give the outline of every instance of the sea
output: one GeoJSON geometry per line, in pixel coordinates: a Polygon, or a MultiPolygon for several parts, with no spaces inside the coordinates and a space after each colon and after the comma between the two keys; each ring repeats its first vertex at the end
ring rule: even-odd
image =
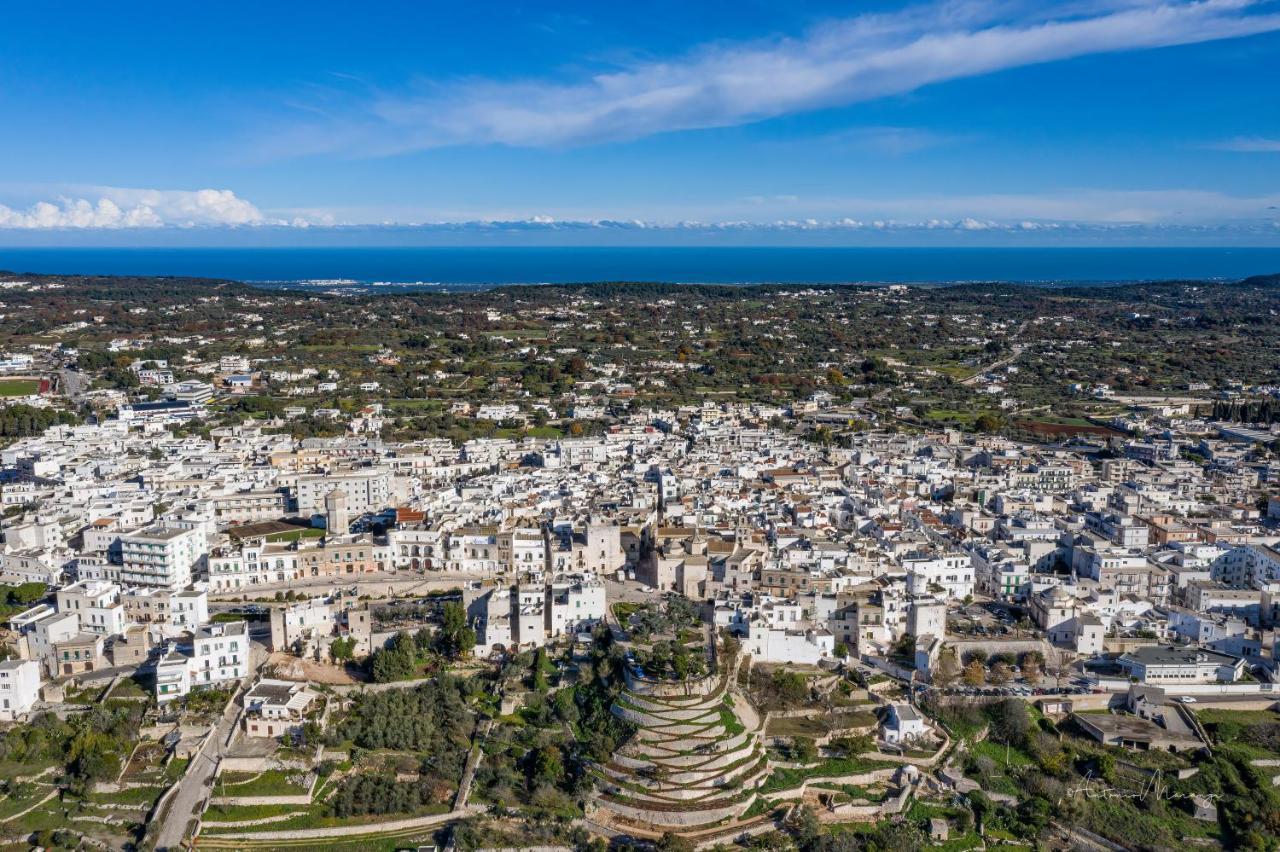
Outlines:
{"type": "Polygon", "coordinates": [[[1280,248],[962,248],[698,247],[473,247],[141,248],[0,248],[0,270],[25,273],[208,277],[281,287],[342,291],[413,290],[470,290],[510,284],[630,281],[748,285],[766,283],[818,284],[895,283],[926,285],[979,281],[1020,282],[1041,285],[1091,285],[1173,279],[1234,280],[1256,275],[1280,273],[1280,248]]]}

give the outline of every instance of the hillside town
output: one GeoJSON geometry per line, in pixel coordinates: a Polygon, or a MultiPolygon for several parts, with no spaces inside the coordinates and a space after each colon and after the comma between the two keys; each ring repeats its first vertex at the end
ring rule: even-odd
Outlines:
{"type": "MultiPolygon", "coordinates": [[[[883,834],[884,848],[974,848],[998,838],[1055,848],[1159,848],[1191,833],[1223,848],[1273,848],[1277,833],[1269,755],[1279,749],[1276,684],[1280,677],[1280,426],[1222,418],[1216,387],[1127,401],[1106,422],[1037,440],[1002,429],[931,423],[892,403],[850,400],[820,387],[797,399],[619,406],[578,386],[566,418],[561,400],[453,402],[455,418],[544,424],[480,436],[396,437],[382,402],[297,410],[287,404],[231,420],[224,413],[272,368],[255,356],[223,355],[182,379],[163,358],[131,362],[129,386],[87,418],[59,418],[81,371],[34,375],[50,354],[11,351],[0,368],[28,383],[7,402],[47,413],[0,448],[0,599],[4,607],[0,755],[13,779],[0,786],[0,836],[29,832],[43,844],[111,848],[254,848],[364,834],[370,843],[437,842],[467,849],[519,845],[534,824],[540,846],[630,842],[670,849],[799,837],[828,825],[861,824],[883,834]],[[1149,842],[1125,840],[1125,819],[1159,831],[1149,842]],[[324,420],[323,434],[294,434],[297,418],[324,420]],[[1080,816],[1071,825],[1052,816],[1066,801],[1080,816]]],[[[975,374],[984,384],[1012,375],[1000,364],[975,374]]]]}

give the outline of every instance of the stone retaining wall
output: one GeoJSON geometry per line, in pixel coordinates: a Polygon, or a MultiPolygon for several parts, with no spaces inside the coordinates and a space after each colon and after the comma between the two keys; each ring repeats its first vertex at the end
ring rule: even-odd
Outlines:
{"type": "Polygon", "coordinates": [[[293,760],[281,759],[271,756],[255,756],[251,757],[223,757],[220,766],[220,772],[232,771],[237,772],[261,772],[274,769],[308,771],[311,766],[300,760],[293,760]]]}
{"type": "Polygon", "coordinates": [[[672,681],[659,681],[644,677],[635,677],[629,669],[624,669],[624,676],[628,689],[642,696],[646,695],[669,698],[677,698],[718,695],[717,687],[720,683],[720,676],[716,674],[709,674],[698,680],[672,681]]]}
{"type": "Polygon", "coordinates": [[[890,780],[898,770],[896,767],[873,770],[865,773],[844,776],[814,777],[805,779],[799,786],[783,790],[764,794],[769,800],[789,800],[802,798],[809,785],[818,786],[841,786],[845,785],[864,786],[876,783],[883,783],[890,780]]]}
{"type": "Polygon", "coordinates": [[[620,815],[645,823],[672,828],[693,827],[713,823],[736,816],[749,809],[755,798],[754,794],[746,800],[725,805],[721,807],[703,810],[651,810],[643,807],[612,801],[601,800],[598,804],[602,807],[620,815]]]}
{"type": "Polygon", "coordinates": [[[211,799],[211,804],[227,806],[291,805],[309,806],[312,802],[311,794],[300,795],[241,796],[216,796],[211,799]]]}

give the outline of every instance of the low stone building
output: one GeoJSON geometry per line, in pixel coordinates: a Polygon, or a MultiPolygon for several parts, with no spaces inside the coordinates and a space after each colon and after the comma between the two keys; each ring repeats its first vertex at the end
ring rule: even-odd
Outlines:
{"type": "Polygon", "coordinates": [[[310,707],[320,695],[301,683],[263,678],[245,694],[245,712],[242,718],[242,729],[247,736],[258,737],[280,737],[301,726],[310,707]]]}

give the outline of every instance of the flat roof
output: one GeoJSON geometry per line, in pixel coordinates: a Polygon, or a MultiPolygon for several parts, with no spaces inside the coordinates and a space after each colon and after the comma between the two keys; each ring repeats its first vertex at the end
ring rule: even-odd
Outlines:
{"type": "Polygon", "coordinates": [[[1233,655],[1209,649],[1197,647],[1180,648],[1169,646],[1145,646],[1122,654],[1120,659],[1128,659],[1147,665],[1190,665],[1200,662],[1211,662],[1221,665],[1232,665],[1242,658],[1233,655]]]}

